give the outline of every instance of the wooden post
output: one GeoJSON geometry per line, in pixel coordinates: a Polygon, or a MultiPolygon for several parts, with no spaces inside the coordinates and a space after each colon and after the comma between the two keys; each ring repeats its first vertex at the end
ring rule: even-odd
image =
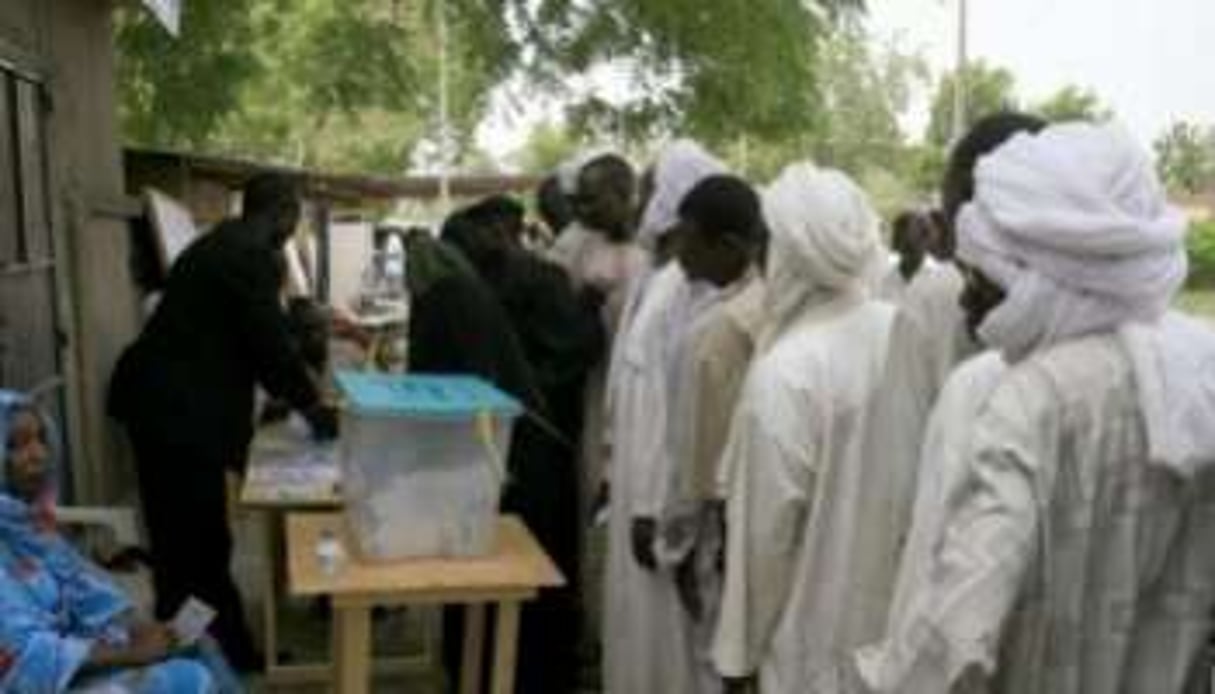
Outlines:
{"type": "Polygon", "coordinates": [[[370,609],[363,605],[338,605],[334,604],[333,638],[334,659],[337,670],[336,689],[339,694],[367,694],[370,689],[370,609]]]}
{"type": "Polygon", "coordinates": [[[518,634],[520,611],[520,603],[516,601],[505,601],[498,604],[495,645],[495,652],[493,676],[493,694],[514,694],[516,661],[518,650],[518,634]]]}
{"type": "Polygon", "coordinates": [[[266,511],[258,515],[265,531],[266,553],[270,564],[262,573],[264,594],[263,598],[264,654],[267,679],[272,679],[276,673],[278,665],[278,633],[277,596],[280,589],[279,574],[279,567],[282,560],[282,547],[278,514],[274,511],[266,511]]]}
{"type": "Polygon", "coordinates": [[[477,603],[465,605],[465,615],[460,680],[460,694],[480,694],[486,624],[486,605],[477,603]]]}
{"type": "Polygon", "coordinates": [[[315,272],[315,298],[323,304],[327,304],[331,301],[330,292],[331,263],[330,252],[330,240],[332,215],[329,201],[319,197],[315,202],[314,227],[317,252],[315,272]]]}

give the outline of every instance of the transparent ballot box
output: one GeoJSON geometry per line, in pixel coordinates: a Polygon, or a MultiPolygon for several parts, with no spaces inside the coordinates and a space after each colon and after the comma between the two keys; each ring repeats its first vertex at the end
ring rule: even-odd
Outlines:
{"type": "Polygon", "coordinates": [[[479,556],[490,553],[513,424],[523,410],[518,402],[480,379],[466,377],[340,372],[336,378],[344,399],[340,449],[346,518],[361,554],[371,560],[389,560],[414,557],[479,556]]]}

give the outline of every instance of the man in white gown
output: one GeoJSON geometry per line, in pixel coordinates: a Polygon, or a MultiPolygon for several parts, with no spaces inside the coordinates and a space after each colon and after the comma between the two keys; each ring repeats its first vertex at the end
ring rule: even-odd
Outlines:
{"type": "MultiPolygon", "coordinates": [[[[582,300],[598,308],[606,331],[609,352],[618,335],[621,309],[630,284],[650,270],[649,254],[635,241],[635,228],[639,192],[635,173],[627,160],[607,149],[591,149],[562,164],[557,173],[561,191],[570,200],[574,219],[548,250],[548,259],[562,267],[582,300]]],[[[609,358],[605,358],[591,370],[586,379],[579,461],[578,518],[590,519],[608,462],[605,450],[607,419],[604,409],[609,358]]],[[[602,622],[603,532],[591,527],[579,534],[582,595],[582,657],[588,668],[597,663],[602,622]]]]}
{"type": "Polygon", "coordinates": [[[751,358],[750,338],[736,320],[740,305],[733,300],[758,283],[758,261],[767,237],[759,197],[748,183],[734,176],[714,176],[699,183],[680,204],[681,236],[678,255],[680,265],[692,281],[707,282],[716,289],[716,301],[683,331],[684,339],[675,345],[669,392],[668,438],[670,467],[661,483],[665,485],[659,525],[659,561],[674,573],[686,611],[703,682],[699,691],[706,694],[721,687],[710,657],[720,592],[720,561],[724,541],[722,503],[716,487],[717,469],[743,376],[751,358]]]}
{"type": "Polygon", "coordinates": [[[863,678],[874,691],[933,694],[955,691],[996,691],[1014,694],[1175,694],[1184,690],[1209,632],[1215,582],[1215,427],[1215,334],[1168,308],[1186,273],[1184,215],[1168,204],[1149,157],[1126,134],[1110,126],[1069,124],[1015,137],[979,163],[974,199],[958,216],[958,258],[968,269],[965,303],[970,327],[1010,365],[978,412],[969,436],[953,444],[963,448],[962,480],[929,539],[911,544],[903,564],[919,577],[899,600],[885,640],[859,658],[863,678]]]}
{"type": "MultiPolygon", "coordinates": [[[[941,393],[927,425],[920,457],[924,463],[919,475],[910,522],[883,628],[889,628],[893,634],[913,610],[912,600],[921,597],[931,584],[931,559],[952,499],[967,479],[967,444],[980,412],[1008,368],[998,352],[988,351],[968,360],[953,372],[941,393]]],[[[859,650],[858,661],[864,671],[881,674],[888,660],[907,656],[898,650],[907,646],[906,642],[879,643],[859,650]]],[[[884,631],[880,631],[875,640],[880,639],[884,631]]],[[[866,577],[857,574],[858,582],[866,577]]]]}
{"type": "Polygon", "coordinates": [[[628,162],[618,155],[603,152],[583,163],[573,165],[577,171],[575,191],[571,197],[576,221],[549,250],[549,258],[567,270],[577,289],[592,288],[601,294],[604,302],[603,317],[610,334],[614,336],[628,284],[648,267],[648,255],[637,242],[634,234],[639,192],[636,176],[628,162]]]}
{"type": "MultiPolygon", "coordinates": [[[[928,418],[951,371],[979,348],[966,330],[960,300],[965,282],[953,261],[942,261],[920,271],[902,297],[891,333],[890,345],[878,394],[874,397],[861,465],[858,544],[865,549],[854,554],[855,589],[858,593],[858,610],[853,614],[852,641],[857,646],[879,639],[886,622],[887,610],[920,471],[920,451],[928,418]]],[[[941,190],[947,220],[973,195],[973,171],[978,160],[1017,133],[1038,131],[1046,124],[1037,118],[1015,113],[1001,113],[980,120],[952,150],[941,190]]],[[[952,228],[941,229],[944,240],[939,251],[952,254],[952,228]]],[[[925,459],[926,465],[935,465],[935,460],[925,459]]]]}
{"type": "MultiPolygon", "coordinates": [[[[680,604],[671,567],[660,565],[658,529],[670,467],[667,421],[669,387],[677,345],[695,317],[716,300],[716,291],[706,284],[690,282],[678,263],[668,262],[636,290],[639,295],[614,349],[608,395],[611,436],[610,493],[603,644],[604,690],[609,694],[689,694],[700,690],[690,635],[690,620],[680,604]]],[[[684,141],[667,147],[656,162],[652,194],[643,217],[654,229],[652,235],[658,238],[679,231],[678,204],[697,183],[724,168],[702,149],[684,141]]]]}
{"type": "Polygon", "coordinates": [[[849,593],[849,554],[852,549],[855,490],[847,483],[858,460],[867,407],[881,370],[894,309],[867,296],[867,274],[879,252],[878,219],[864,193],[843,174],[800,163],[789,168],[764,192],[763,199],[770,235],[767,276],[769,316],[739,402],[723,463],[732,469],[728,500],[725,581],[714,656],[718,669],[735,690],[757,674],[764,694],[835,693],[849,651],[840,649],[849,593]]]}
{"type": "Polygon", "coordinates": [[[927,253],[930,240],[930,220],[922,213],[915,211],[907,211],[898,215],[893,222],[890,238],[891,253],[875,290],[875,297],[887,301],[897,306],[913,280],[924,272],[932,270],[936,263],[927,253]]]}

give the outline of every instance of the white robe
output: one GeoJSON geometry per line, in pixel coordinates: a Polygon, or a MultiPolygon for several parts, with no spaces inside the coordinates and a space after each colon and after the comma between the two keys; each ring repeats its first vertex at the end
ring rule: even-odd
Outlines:
{"type": "Polygon", "coordinates": [[[714,302],[704,309],[686,332],[686,339],[676,347],[668,420],[668,443],[672,463],[660,528],[662,558],[670,567],[690,566],[702,612],[692,623],[693,643],[702,681],[701,694],[720,689],[720,680],[712,663],[712,642],[716,630],[722,578],[720,566],[724,543],[721,502],[724,497],[717,486],[719,464],[742,385],[763,320],[763,280],[755,273],[749,273],[733,285],[720,291],[714,302]]]}
{"type": "MultiPolygon", "coordinates": [[[[1006,374],[1007,366],[997,352],[988,351],[966,362],[955,370],[942,391],[928,423],[921,452],[921,466],[910,524],[904,528],[906,536],[886,622],[888,633],[896,634],[910,613],[911,601],[931,586],[931,561],[934,549],[939,540],[950,502],[967,478],[967,459],[968,443],[976,421],[999,381],[1006,374]]],[[[862,669],[874,678],[881,678],[888,659],[904,657],[897,649],[907,646],[903,641],[868,644],[857,656],[862,669]]]]}
{"type": "MultiPolygon", "coordinates": [[[[609,343],[614,342],[630,290],[643,280],[649,269],[649,255],[634,243],[612,243],[602,234],[589,229],[580,223],[574,221],[548,251],[549,259],[565,269],[575,288],[594,287],[605,293],[605,301],[601,317],[608,332],[609,343]]],[[[587,501],[593,498],[599,485],[605,478],[604,451],[609,442],[606,431],[607,417],[605,410],[606,385],[609,367],[606,359],[591,371],[587,378],[582,446],[582,462],[581,517],[587,517],[592,509],[587,501]]]]}
{"type": "Polygon", "coordinates": [[[659,518],[667,491],[670,463],[667,435],[668,388],[673,351],[681,332],[689,327],[693,316],[703,307],[706,297],[691,286],[677,263],[670,263],[651,278],[637,309],[617,345],[610,388],[612,431],[611,491],[604,627],[604,682],[606,694],[680,694],[698,691],[688,616],[680,602],[671,571],[646,572],[634,559],[631,537],[632,520],[640,517],[659,518]]]}
{"type": "Polygon", "coordinates": [[[841,639],[849,594],[849,555],[853,545],[854,476],[868,404],[883,364],[893,308],[847,293],[808,310],[759,355],[748,373],[725,455],[734,471],[727,507],[727,553],[725,585],[714,655],[718,669],[725,677],[744,677],[758,672],[763,694],[815,694],[839,692],[838,676],[852,656],[841,639]]]}
{"type": "Polygon", "coordinates": [[[854,555],[853,573],[860,607],[853,613],[852,638],[856,645],[870,643],[881,637],[901,551],[901,541],[911,519],[911,510],[916,488],[925,428],[940,391],[954,368],[977,348],[967,334],[959,301],[964,282],[953,264],[939,264],[918,274],[900,303],[891,334],[888,353],[877,395],[873,398],[860,467],[858,514],[858,551],[854,555]]]}
{"type": "MultiPolygon", "coordinates": [[[[548,257],[566,271],[576,289],[594,287],[605,293],[605,301],[601,315],[610,345],[616,338],[626,295],[630,289],[649,269],[648,254],[635,243],[612,243],[602,234],[591,230],[575,221],[567,227],[549,250],[548,257]]],[[[596,511],[594,504],[600,486],[606,478],[610,443],[608,428],[609,417],[605,411],[609,359],[604,359],[591,370],[586,379],[583,428],[580,443],[580,483],[578,503],[579,519],[590,519],[596,511]]],[[[593,652],[603,624],[600,582],[603,577],[603,546],[605,541],[603,529],[592,527],[580,536],[581,580],[583,587],[583,639],[588,642],[586,649],[593,652]]]]}
{"type": "Polygon", "coordinates": [[[719,488],[719,465],[744,379],[763,323],[764,280],[756,275],[750,275],[722,291],[719,300],[703,312],[689,330],[683,353],[679,355],[677,380],[673,385],[673,409],[669,444],[676,462],[669,506],[675,507],[724,499],[724,491],[719,488]]]}
{"type": "Polygon", "coordinates": [[[1189,482],[1148,460],[1144,423],[1131,362],[1118,337],[1108,334],[1072,341],[1036,354],[1009,371],[982,409],[970,435],[964,467],[966,480],[958,486],[936,542],[917,543],[917,551],[929,553],[927,568],[917,571],[930,580],[910,597],[890,631],[879,668],[864,675],[879,692],[938,694],[954,687],[1011,694],[1176,694],[1182,691],[1211,628],[1209,615],[1215,599],[1215,476],[1208,466],[1189,482]]]}
{"type": "Polygon", "coordinates": [[[619,243],[611,241],[603,234],[576,222],[567,228],[548,251],[549,259],[564,268],[577,289],[587,286],[594,287],[604,292],[606,296],[602,317],[610,335],[615,335],[621,312],[629,286],[633,280],[645,272],[649,265],[649,254],[634,242],[619,243]]]}
{"type": "Polygon", "coordinates": [[[898,254],[892,252],[879,267],[873,283],[873,294],[875,298],[898,305],[911,282],[903,276],[900,267],[900,258],[898,254]]]}
{"type": "Polygon", "coordinates": [[[904,297],[913,283],[928,274],[936,272],[942,269],[942,265],[932,258],[925,258],[917,271],[910,280],[905,278],[900,267],[900,256],[892,253],[885,263],[874,287],[874,294],[875,298],[889,302],[897,306],[901,304],[904,297]]]}

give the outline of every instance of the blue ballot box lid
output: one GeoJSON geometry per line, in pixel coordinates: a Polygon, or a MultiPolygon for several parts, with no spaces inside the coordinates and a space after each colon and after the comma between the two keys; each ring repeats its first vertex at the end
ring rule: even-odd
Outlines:
{"type": "Polygon", "coordinates": [[[359,415],[434,418],[471,419],[486,413],[508,417],[518,417],[524,410],[518,401],[482,379],[471,376],[434,375],[418,374],[401,375],[351,371],[341,371],[336,374],[337,382],[349,409],[359,415]]]}

